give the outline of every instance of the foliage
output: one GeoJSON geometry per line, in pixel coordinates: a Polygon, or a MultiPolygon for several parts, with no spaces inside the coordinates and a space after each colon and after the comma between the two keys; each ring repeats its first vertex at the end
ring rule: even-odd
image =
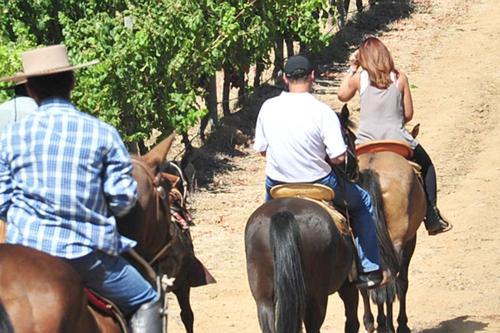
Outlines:
{"type": "Polygon", "coordinates": [[[100,64],[79,71],[77,87],[72,96],[82,110],[92,113],[119,129],[127,142],[148,137],[154,127],[166,133],[173,129],[186,130],[207,112],[198,97],[203,95],[207,78],[226,65],[245,71],[258,60],[269,63],[274,42],[278,36],[287,36],[312,48],[317,48],[327,42],[329,36],[323,32],[325,19],[333,13],[328,0],[280,0],[276,1],[254,0],[143,0],[67,0],[63,1],[41,0],[0,0],[0,73],[10,74],[19,69],[18,53],[32,46],[64,42],[67,46],[73,63],[80,63],[99,58],[100,64]]]}

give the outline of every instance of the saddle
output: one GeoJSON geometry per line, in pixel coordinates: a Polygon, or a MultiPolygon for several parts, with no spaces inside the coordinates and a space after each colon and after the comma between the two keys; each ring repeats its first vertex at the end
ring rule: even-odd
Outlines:
{"type": "Polygon", "coordinates": [[[336,226],[340,233],[347,236],[351,236],[352,233],[345,217],[333,207],[332,202],[335,196],[335,194],[333,190],[327,186],[320,184],[298,183],[294,183],[292,184],[284,184],[275,186],[271,188],[270,193],[273,198],[297,197],[312,201],[323,207],[330,215],[335,223],[336,226]]]}
{"type": "Polygon", "coordinates": [[[113,302],[106,298],[87,288],[84,288],[84,291],[87,297],[88,301],[88,305],[92,310],[100,313],[104,315],[112,317],[119,325],[122,333],[129,333],[130,331],[128,327],[127,321],[125,317],[118,307],[113,302]]]}
{"type": "Polygon", "coordinates": [[[367,153],[373,153],[387,151],[395,153],[404,157],[413,168],[416,174],[420,177],[421,175],[421,166],[415,162],[411,161],[413,154],[413,150],[410,145],[403,141],[387,140],[376,140],[361,144],[356,146],[356,152],[358,156],[367,153]]]}

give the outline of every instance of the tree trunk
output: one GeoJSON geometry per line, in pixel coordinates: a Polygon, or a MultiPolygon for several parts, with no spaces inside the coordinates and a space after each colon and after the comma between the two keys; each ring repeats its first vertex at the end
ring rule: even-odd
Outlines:
{"type": "Polygon", "coordinates": [[[283,38],[280,36],[276,38],[275,43],[274,53],[275,53],[274,65],[273,74],[273,78],[277,78],[279,71],[283,71],[284,65],[284,47],[283,38]]]}
{"type": "Polygon", "coordinates": [[[263,61],[260,59],[256,62],[255,75],[253,83],[253,87],[254,89],[260,86],[262,74],[264,70],[265,67],[263,61]]]}
{"type": "Polygon", "coordinates": [[[208,110],[208,114],[203,117],[200,123],[200,127],[199,131],[200,137],[204,142],[205,138],[205,130],[209,120],[211,119],[213,124],[216,125],[218,124],[217,101],[217,93],[216,78],[215,74],[208,78],[205,88],[206,92],[205,98],[205,102],[208,110]]]}
{"type": "Polygon", "coordinates": [[[231,78],[231,72],[230,67],[231,66],[228,65],[224,66],[224,76],[223,89],[222,100],[223,112],[224,116],[226,116],[230,114],[230,107],[229,100],[230,96],[231,78]]]}
{"type": "Polygon", "coordinates": [[[246,93],[246,89],[245,72],[242,70],[240,70],[238,74],[238,101],[239,105],[243,105],[245,99],[246,93]]]}
{"type": "Polygon", "coordinates": [[[294,55],[294,49],[293,40],[290,38],[288,38],[287,40],[286,38],[287,55],[288,58],[294,55]]]}

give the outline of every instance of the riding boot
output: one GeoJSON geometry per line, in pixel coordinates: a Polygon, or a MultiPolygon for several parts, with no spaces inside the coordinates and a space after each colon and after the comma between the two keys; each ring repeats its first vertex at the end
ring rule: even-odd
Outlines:
{"type": "Polygon", "coordinates": [[[159,299],[148,303],[142,304],[140,307],[132,317],[129,322],[131,333],[162,333],[162,314],[161,316],[162,304],[160,297],[159,299]]]}
{"type": "Polygon", "coordinates": [[[429,235],[434,235],[448,231],[451,229],[452,225],[442,217],[437,207],[436,206],[428,205],[426,216],[424,220],[424,223],[429,235]]]}

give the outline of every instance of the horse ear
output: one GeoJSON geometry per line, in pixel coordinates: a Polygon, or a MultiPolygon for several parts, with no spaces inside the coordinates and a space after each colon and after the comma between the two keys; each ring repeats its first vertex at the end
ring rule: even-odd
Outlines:
{"type": "Polygon", "coordinates": [[[146,163],[150,168],[154,169],[158,168],[159,165],[164,162],[173,142],[175,138],[175,133],[172,133],[166,138],[154,147],[146,154],[143,157],[146,163]]]}
{"type": "Polygon", "coordinates": [[[350,112],[347,106],[347,104],[344,104],[341,111],[341,117],[347,121],[349,118],[350,112]]]}

